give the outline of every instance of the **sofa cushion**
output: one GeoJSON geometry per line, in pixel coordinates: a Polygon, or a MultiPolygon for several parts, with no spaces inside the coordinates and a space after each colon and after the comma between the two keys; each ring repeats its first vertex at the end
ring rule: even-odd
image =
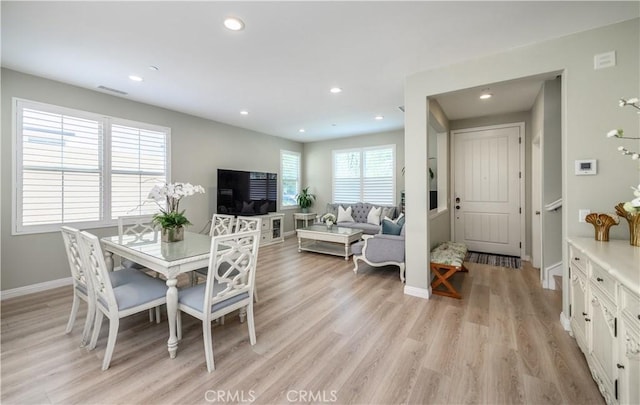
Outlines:
{"type": "Polygon", "coordinates": [[[367,223],[375,225],[380,225],[380,217],[382,209],[382,207],[371,207],[371,208],[367,216],[367,223]]]}
{"type": "Polygon", "coordinates": [[[376,234],[380,232],[380,225],[374,225],[365,223],[351,222],[343,222],[341,223],[337,223],[338,227],[350,228],[354,229],[358,229],[362,230],[364,234],[372,235],[376,234]]]}
{"type": "Polygon", "coordinates": [[[345,210],[341,204],[338,208],[338,212],[337,221],[338,223],[343,222],[355,222],[352,216],[352,207],[348,206],[345,210]]]}
{"type": "Polygon", "coordinates": [[[402,226],[387,218],[384,218],[382,222],[382,234],[393,235],[400,235],[400,234],[402,230],[402,226]]]}
{"type": "Polygon", "coordinates": [[[380,217],[381,218],[387,217],[392,219],[395,218],[396,211],[396,207],[392,206],[382,206],[382,211],[380,217]]]}
{"type": "Polygon", "coordinates": [[[358,255],[358,256],[362,254],[362,250],[364,246],[365,241],[360,241],[351,245],[351,251],[353,255],[358,255]]]}

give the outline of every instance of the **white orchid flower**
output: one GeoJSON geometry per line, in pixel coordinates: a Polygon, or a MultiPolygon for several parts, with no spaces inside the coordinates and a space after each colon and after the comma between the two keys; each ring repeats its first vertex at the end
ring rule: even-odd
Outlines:
{"type": "Polygon", "coordinates": [[[621,129],[613,129],[606,134],[607,138],[618,137],[623,137],[623,135],[624,131],[621,129]]]}

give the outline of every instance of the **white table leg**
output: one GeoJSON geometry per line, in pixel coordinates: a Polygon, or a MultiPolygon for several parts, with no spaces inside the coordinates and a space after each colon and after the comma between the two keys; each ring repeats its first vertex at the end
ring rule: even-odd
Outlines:
{"type": "Polygon", "coordinates": [[[301,251],[301,239],[299,236],[298,241],[298,253],[302,252],[301,251]]]}
{"type": "Polygon", "coordinates": [[[113,253],[109,251],[103,250],[104,253],[105,263],[108,271],[113,271],[114,269],[113,253]]]}
{"type": "Polygon", "coordinates": [[[177,283],[177,278],[168,278],[166,282],[167,287],[168,287],[166,295],[167,314],[169,327],[169,331],[168,350],[171,358],[175,358],[178,346],[178,341],[176,331],[176,326],[178,306],[178,292],[176,287],[177,283]]]}
{"type": "Polygon", "coordinates": [[[345,260],[348,260],[349,254],[349,245],[350,247],[348,240],[345,244],[345,260]]]}

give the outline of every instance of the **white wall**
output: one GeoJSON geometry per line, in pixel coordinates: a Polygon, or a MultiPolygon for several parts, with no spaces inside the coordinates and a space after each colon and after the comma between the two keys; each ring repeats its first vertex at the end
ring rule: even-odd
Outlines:
{"type": "MultiPolygon", "coordinates": [[[[2,68],[2,81],[1,192],[1,248],[3,252],[1,266],[1,289],[5,290],[67,277],[69,273],[60,232],[52,233],[11,236],[12,168],[12,97],[16,97],[170,127],[171,131],[171,159],[172,181],[186,181],[204,186],[208,194],[190,197],[181,204],[193,225],[190,230],[200,231],[209,220],[211,189],[215,190],[217,179],[217,168],[223,168],[275,172],[280,172],[280,149],[302,152],[302,144],[284,139],[263,134],[105,94],[9,70],[2,68]]],[[[293,230],[292,210],[286,210],[285,231],[293,230]]],[[[93,231],[101,237],[116,232],[112,227],[93,231]]]]}
{"type": "MultiPolygon", "coordinates": [[[[622,157],[616,151],[617,143],[603,136],[610,128],[623,127],[629,136],[639,137],[638,114],[618,108],[617,101],[620,97],[632,97],[640,93],[640,18],[625,22],[453,65],[415,74],[407,79],[405,85],[405,144],[410,145],[405,154],[407,173],[405,180],[407,192],[406,211],[411,220],[407,227],[407,291],[429,290],[428,251],[423,247],[428,245],[428,229],[425,193],[420,191],[427,180],[424,156],[428,153],[425,139],[428,117],[427,97],[458,90],[551,72],[563,71],[562,105],[563,195],[564,202],[563,239],[568,235],[592,236],[593,232],[589,224],[578,223],[578,208],[589,208],[593,211],[611,211],[616,202],[629,200],[631,196],[629,186],[639,183],[638,163],[622,157]],[[574,159],[597,158],[599,162],[599,174],[595,176],[573,176],[574,159]],[[593,70],[593,55],[616,50],[617,66],[601,70],[593,70]]],[[[628,230],[621,226],[612,228],[611,238],[628,238],[628,230]]],[[[640,142],[626,141],[628,148],[639,149],[640,142]]],[[[564,313],[568,313],[568,297],[563,298],[564,313]]],[[[563,292],[568,290],[565,276],[563,292]]],[[[566,263],[566,248],[562,257],[566,263]]]]}
{"type": "Polygon", "coordinates": [[[396,205],[400,205],[400,194],[404,189],[404,178],[402,171],[404,164],[404,130],[385,132],[324,141],[304,143],[303,176],[303,187],[309,186],[312,193],[316,195],[316,201],[310,211],[322,215],[325,211],[326,204],[332,202],[332,150],[391,145],[396,145],[396,205]]]}

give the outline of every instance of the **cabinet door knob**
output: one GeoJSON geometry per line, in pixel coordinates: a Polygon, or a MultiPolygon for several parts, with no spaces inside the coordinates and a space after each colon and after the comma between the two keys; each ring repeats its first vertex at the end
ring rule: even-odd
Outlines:
{"type": "Polygon", "coordinates": [[[579,257],[575,257],[574,260],[578,261],[581,259],[579,257]]]}
{"type": "Polygon", "coordinates": [[[604,280],[602,278],[598,277],[595,279],[599,282],[602,282],[604,280]]]}
{"type": "Polygon", "coordinates": [[[586,312],[582,312],[582,315],[585,316],[588,314],[586,312]]]}
{"type": "Polygon", "coordinates": [[[624,365],[623,365],[619,363],[616,364],[616,365],[618,369],[623,369],[625,368],[624,365]]]}
{"type": "Polygon", "coordinates": [[[588,322],[592,321],[591,320],[590,318],[586,318],[585,316],[585,321],[588,322]]]}

